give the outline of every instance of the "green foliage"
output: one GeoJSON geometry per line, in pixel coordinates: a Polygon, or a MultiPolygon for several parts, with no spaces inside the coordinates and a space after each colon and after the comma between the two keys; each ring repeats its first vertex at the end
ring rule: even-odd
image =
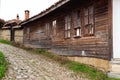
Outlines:
{"type": "Polygon", "coordinates": [[[38,49],[38,52],[41,53],[46,53],[46,50],[44,49],[38,49]]]}
{"type": "Polygon", "coordinates": [[[4,56],[2,52],[0,52],[0,79],[5,76],[5,74],[7,67],[7,61],[6,61],[4,56]]]}
{"type": "Polygon", "coordinates": [[[120,79],[111,78],[109,78],[107,79],[105,80],[120,80],[120,79]]]}
{"type": "Polygon", "coordinates": [[[11,45],[13,43],[11,42],[6,40],[0,39],[0,43],[11,45]]]}

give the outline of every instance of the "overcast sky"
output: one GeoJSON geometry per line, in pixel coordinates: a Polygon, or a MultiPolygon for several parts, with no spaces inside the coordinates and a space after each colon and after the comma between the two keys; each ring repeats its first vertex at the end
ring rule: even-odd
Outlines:
{"type": "Polygon", "coordinates": [[[30,17],[31,17],[39,13],[49,7],[56,2],[60,0],[0,0],[0,18],[4,19],[5,20],[16,19],[16,15],[19,14],[20,19],[23,20],[24,18],[24,12],[25,10],[29,10],[30,12],[30,17]]]}

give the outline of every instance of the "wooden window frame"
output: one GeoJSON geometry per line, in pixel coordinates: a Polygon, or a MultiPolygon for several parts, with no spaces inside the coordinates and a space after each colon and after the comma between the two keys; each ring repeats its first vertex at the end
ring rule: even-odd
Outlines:
{"type": "Polygon", "coordinates": [[[57,25],[57,20],[56,19],[52,21],[53,33],[53,35],[56,35],[56,31],[57,25]]]}
{"type": "Polygon", "coordinates": [[[72,16],[68,15],[66,16],[65,17],[65,38],[67,39],[71,38],[71,17],[72,16]]]}
{"type": "Polygon", "coordinates": [[[77,10],[75,11],[73,17],[74,15],[74,21],[73,19],[74,23],[73,21],[74,26],[74,30],[75,34],[74,32],[74,38],[78,38],[82,36],[81,28],[82,30],[81,25],[82,27],[81,23],[82,25],[81,20],[82,20],[81,15],[81,10],[77,10]]]}
{"type": "Polygon", "coordinates": [[[30,27],[27,27],[26,30],[26,36],[29,41],[30,39],[30,27]]]}
{"type": "Polygon", "coordinates": [[[94,16],[94,6],[93,5],[90,5],[84,8],[84,15],[83,16],[85,16],[83,17],[84,18],[84,36],[94,36],[95,26],[94,26],[95,22],[94,22],[94,18],[96,17],[94,16]],[[85,12],[87,12],[85,13],[85,12]],[[86,13],[88,13],[86,14],[86,13]],[[85,21],[85,20],[87,20],[85,21]]]}
{"type": "Polygon", "coordinates": [[[46,35],[49,36],[50,34],[50,23],[46,23],[45,25],[46,35]]]}

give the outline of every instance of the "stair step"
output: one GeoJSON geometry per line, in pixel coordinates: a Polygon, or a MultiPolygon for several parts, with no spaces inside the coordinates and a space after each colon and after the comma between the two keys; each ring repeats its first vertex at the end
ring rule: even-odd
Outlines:
{"type": "Polygon", "coordinates": [[[111,68],[111,72],[119,73],[120,75],[120,61],[118,60],[113,60],[110,62],[111,68]]]}
{"type": "Polygon", "coordinates": [[[109,72],[108,75],[108,77],[115,78],[120,78],[120,74],[112,72],[109,72]]]}
{"type": "Polygon", "coordinates": [[[112,59],[110,62],[110,68],[111,68],[109,73],[108,74],[109,77],[118,78],[120,78],[120,59],[112,59]]]}

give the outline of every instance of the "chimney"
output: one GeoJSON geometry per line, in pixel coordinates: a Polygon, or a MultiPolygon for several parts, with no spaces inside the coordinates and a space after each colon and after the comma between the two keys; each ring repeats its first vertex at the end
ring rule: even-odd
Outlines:
{"type": "Polygon", "coordinates": [[[26,21],[29,17],[29,10],[25,10],[25,19],[26,21]]]}
{"type": "Polygon", "coordinates": [[[17,13],[16,19],[19,20],[19,15],[17,13]]]}

